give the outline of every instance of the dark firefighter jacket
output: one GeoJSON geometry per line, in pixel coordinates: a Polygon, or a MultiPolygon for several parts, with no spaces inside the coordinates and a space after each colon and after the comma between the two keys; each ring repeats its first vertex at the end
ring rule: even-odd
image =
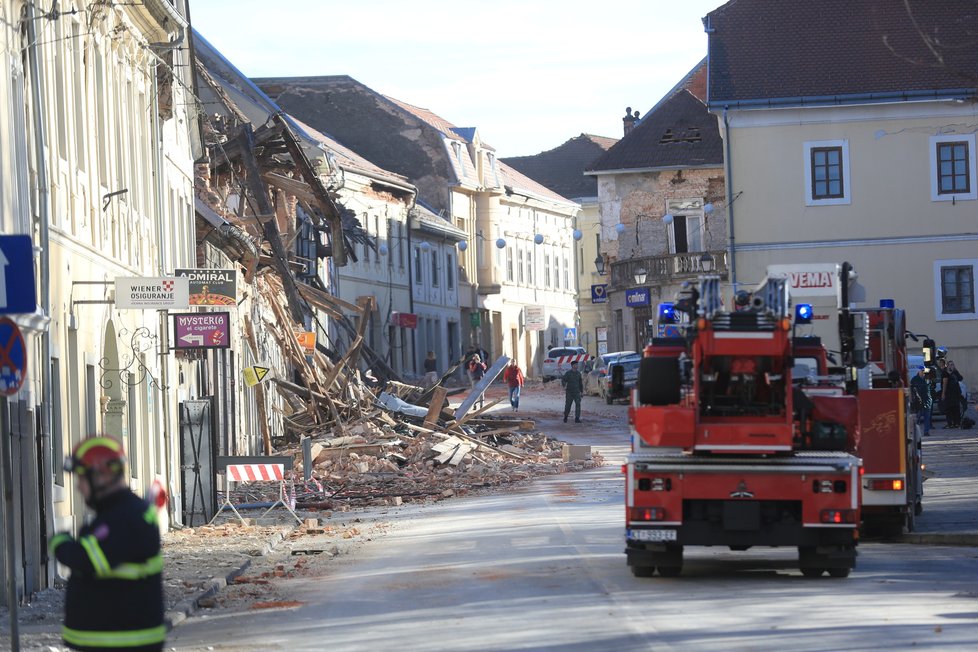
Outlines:
{"type": "Polygon", "coordinates": [[[65,617],[62,635],[65,643],[77,650],[125,649],[146,651],[162,649],[166,634],[163,603],[161,546],[156,509],[127,488],[105,498],[95,505],[96,518],[80,530],[77,541],[67,534],[58,534],[51,541],[50,548],[58,561],[71,569],[65,596],[65,617]]]}

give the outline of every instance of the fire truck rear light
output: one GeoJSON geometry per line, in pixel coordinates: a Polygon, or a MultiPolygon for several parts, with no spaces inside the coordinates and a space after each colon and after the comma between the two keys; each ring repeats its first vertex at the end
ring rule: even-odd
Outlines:
{"type": "Polygon", "coordinates": [[[631,521],[662,521],[665,517],[665,509],[661,507],[633,507],[631,510],[631,521]]]}
{"type": "Polygon", "coordinates": [[[902,491],[904,487],[903,479],[874,479],[869,482],[869,489],[881,491],[902,491]]]}
{"type": "Polygon", "coordinates": [[[834,510],[829,509],[821,511],[820,517],[821,523],[842,524],[852,524],[856,522],[856,510],[834,510]]]}

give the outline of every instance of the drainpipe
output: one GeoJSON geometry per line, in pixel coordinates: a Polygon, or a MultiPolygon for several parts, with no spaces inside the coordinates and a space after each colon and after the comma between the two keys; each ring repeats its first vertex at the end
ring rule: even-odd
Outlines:
{"type": "MultiPolygon", "coordinates": [[[[158,329],[161,336],[160,357],[160,378],[161,394],[164,474],[168,493],[168,509],[170,524],[175,521],[175,506],[171,472],[170,391],[168,380],[168,344],[166,340],[168,329],[168,311],[164,310],[158,313],[159,317],[158,329]]],[[[169,240],[166,236],[164,226],[164,210],[162,193],[163,173],[161,127],[159,117],[158,94],[158,78],[154,71],[152,75],[153,83],[153,102],[151,108],[151,121],[153,137],[157,140],[152,158],[154,203],[156,216],[157,236],[159,244],[158,259],[158,274],[163,277],[166,273],[167,248],[166,244],[169,240]]]]}
{"type": "MultiPolygon", "coordinates": [[[[41,370],[42,386],[41,402],[43,406],[40,437],[41,441],[41,466],[43,494],[40,498],[40,505],[44,513],[43,523],[45,528],[40,537],[43,550],[47,550],[48,536],[54,533],[52,449],[52,405],[50,310],[50,250],[48,185],[45,152],[45,139],[42,83],[37,52],[35,3],[27,3],[26,30],[29,44],[28,53],[33,110],[35,155],[37,167],[36,213],[39,227],[40,249],[40,308],[47,322],[41,335],[41,358],[45,367],[41,370]]],[[[46,578],[49,582],[56,572],[53,558],[42,552],[47,562],[46,578]]]]}
{"type": "Polygon", "coordinates": [[[723,111],[725,154],[724,170],[725,176],[727,218],[728,242],[728,266],[734,295],[737,291],[737,282],[735,254],[734,211],[732,206],[733,202],[733,185],[731,159],[731,138],[729,128],[728,108],[725,104],[723,111]]]}

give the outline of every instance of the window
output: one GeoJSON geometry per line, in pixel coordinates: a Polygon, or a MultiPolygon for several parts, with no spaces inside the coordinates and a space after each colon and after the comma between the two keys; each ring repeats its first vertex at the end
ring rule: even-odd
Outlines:
{"type": "Polygon", "coordinates": [[[553,287],[556,289],[560,289],[560,260],[559,256],[555,252],[553,256],[553,287]]]}
{"type": "Polygon", "coordinates": [[[544,254],[544,285],[547,289],[551,287],[551,277],[550,254],[544,254]]]}
{"type": "Polygon", "coordinates": [[[667,229],[667,236],[670,253],[685,253],[703,251],[703,226],[702,217],[698,215],[673,215],[673,222],[667,229]]]}
{"type": "Polygon", "coordinates": [[[850,196],[848,141],[843,140],[837,141],[814,141],[805,143],[805,161],[806,205],[812,206],[850,204],[850,196]]]}
{"type": "Polygon", "coordinates": [[[431,261],[431,272],[432,278],[431,283],[432,287],[437,287],[440,285],[439,274],[439,259],[437,251],[432,250],[430,257],[431,261]]]}
{"type": "Polygon", "coordinates": [[[960,134],[958,135],[936,136],[930,138],[931,201],[950,201],[978,199],[978,191],[976,187],[975,134],[960,134]]]}
{"type": "Polygon", "coordinates": [[[974,313],[974,267],[962,265],[960,266],[949,266],[941,268],[941,291],[942,313],[949,314],[974,313]]]}
{"type": "Polygon", "coordinates": [[[514,281],[514,256],[512,247],[506,247],[506,279],[509,283],[514,281]]]}
{"type": "Polygon", "coordinates": [[[525,280],[525,253],[526,253],[524,249],[519,249],[518,254],[517,276],[517,280],[520,285],[524,284],[525,280]]]}
{"type": "Polygon", "coordinates": [[[65,483],[65,474],[63,470],[63,463],[65,455],[62,404],[60,359],[51,357],[51,416],[52,438],[52,471],[55,484],[63,487],[65,483]]]}
{"type": "Polygon", "coordinates": [[[830,148],[812,148],[811,155],[812,195],[814,199],[838,198],[843,196],[843,185],[842,155],[841,148],[834,147],[830,148]]]}
{"type": "Polygon", "coordinates": [[[526,259],[527,267],[526,265],[527,284],[531,286],[534,285],[534,260],[533,249],[526,250],[526,259]]]}
{"type": "Polygon", "coordinates": [[[415,247],[414,252],[415,284],[422,284],[423,278],[422,253],[420,247],[415,247]]]}
{"type": "Polygon", "coordinates": [[[455,271],[452,253],[446,253],[446,289],[450,291],[455,289],[455,271]]]}
{"type": "Polygon", "coordinates": [[[566,289],[571,289],[571,286],[569,282],[569,259],[565,254],[563,261],[563,287],[566,289]]]}

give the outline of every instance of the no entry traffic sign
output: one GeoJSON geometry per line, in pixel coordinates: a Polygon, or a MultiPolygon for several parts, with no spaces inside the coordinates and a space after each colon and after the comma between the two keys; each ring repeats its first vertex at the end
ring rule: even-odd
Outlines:
{"type": "Polygon", "coordinates": [[[2,317],[0,321],[0,395],[10,396],[18,392],[26,379],[27,367],[27,352],[25,342],[18,326],[10,318],[2,317]]]}

